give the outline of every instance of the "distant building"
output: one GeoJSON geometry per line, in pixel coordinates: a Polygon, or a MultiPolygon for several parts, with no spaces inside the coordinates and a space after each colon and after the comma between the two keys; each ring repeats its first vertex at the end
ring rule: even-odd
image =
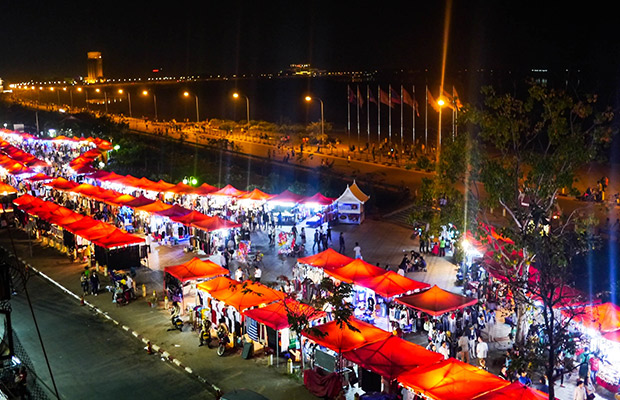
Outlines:
{"type": "Polygon", "coordinates": [[[103,71],[102,57],[100,52],[87,52],[87,83],[95,83],[104,80],[103,71]]]}

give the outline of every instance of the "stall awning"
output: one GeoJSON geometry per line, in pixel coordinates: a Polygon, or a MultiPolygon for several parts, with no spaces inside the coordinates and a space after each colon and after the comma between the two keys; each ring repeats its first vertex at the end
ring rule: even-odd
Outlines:
{"type": "Polygon", "coordinates": [[[476,397],[472,400],[549,400],[549,395],[533,388],[526,386],[516,380],[515,382],[503,387],[485,394],[476,397]]]}
{"type": "Polygon", "coordinates": [[[264,201],[268,200],[274,196],[269,194],[268,194],[256,188],[250,192],[244,194],[240,196],[239,195],[239,200],[247,200],[260,201],[264,201]]]}
{"type": "Polygon", "coordinates": [[[114,230],[109,234],[100,238],[91,240],[93,243],[101,247],[109,249],[126,246],[140,244],[145,242],[145,239],[140,237],[120,230],[114,227],[114,230]]]}
{"type": "Polygon", "coordinates": [[[395,336],[392,336],[385,340],[366,345],[357,349],[343,353],[344,358],[384,377],[390,381],[394,380],[400,375],[414,368],[433,364],[443,360],[443,356],[439,353],[430,351],[420,346],[395,336]]]}
{"type": "Polygon", "coordinates": [[[230,272],[226,269],[209,260],[203,261],[196,257],[182,264],[178,265],[165,267],[164,272],[168,273],[183,282],[190,280],[203,279],[209,278],[221,275],[226,275],[230,272]]]}
{"type": "Polygon", "coordinates": [[[164,203],[159,200],[158,200],[146,205],[133,208],[137,211],[142,211],[150,213],[154,213],[164,211],[171,208],[172,207],[170,204],[164,203]]]}
{"type": "Polygon", "coordinates": [[[180,182],[177,184],[172,186],[165,189],[165,192],[174,193],[176,194],[191,193],[194,188],[193,187],[182,182],[180,182]]]}
{"type": "Polygon", "coordinates": [[[386,271],[383,269],[359,259],[355,259],[354,261],[342,267],[333,270],[327,269],[324,271],[331,276],[343,282],[350,283],[357,283],[368,278],[383,275],[386,271]]]}
{"type": "Polygon", "coordinates": [[[478,300],[452,293],[442,289],[437,286],[434,286],[423,292],[397,298],[395,300],[400,303],[433,316],[439,316],[448,312],[463,308],[469,306],[477,304],[478,300]]]}
{"type": "Polygon", "coordinates": [[[246,192],[235,188],[231,185],[229,184],[224,187],[214,192],[210,193],[210,195],[220,196],[237,197],[238,197],[246,193],[246,192]]]}
{"type": "Polygon", "coordinates": [[[39,202],[43,201],[36,197],[29,194],[25,194],[21,196],[20,196],[13,200],[13,202],[16,206],[20,206],[33,203],[34,202],[39,202]]]}
{"type": "Polygon", "coordinates": [[[276,330],[280,330],[290,326],[288,319],[289,314],[301,316],[302,315],[306,316],[309,320],[314,320],[325,317],[326,313],[310,306],[290,299],[286,299],[275,302],[264,307],[250,309],[243,311],[244,315],[276,330]]]}
{"type": "Polygon", "coordinates": [[[269,201],[275,203],[293,203],[295,204],[301,202],[305,199],[305,196],[294,193],[288,190],[286,190],[281,193],[272,197],[269,201]]]}
{"type": "Polygon", "coordinates": [[[78,183],[66,179],[61,177],[59,177],[50,182],[45,184],[45,185],[53,187],[54,189],[61,190],[66,190],[64,191],[70,190],[78,186],[78,183]]]}
{"type": "Polygon", "coordinates": [[[508,385],[509,382],[479,368],[457,360],[450,358],[438,363],[413,369],[399,376],[397,380],[402,384],[433,399],[470,400],[478,396],[508,385]]]}
{"type": "MultiPolygon", "coordinates": [[[[122,205],[133,208],[141,207],[155,202],[156,201],[145,197],[141,194],[140,196],[131,200],[121,203],[122,205]]],[[[117,199],[113,200],[116,201],[117,199]]]]}
{"type": "Polygon", "coordinates": [[[285,293],[270,288],[257,282],[246,281],[237,285],[222,290],[210,292],[211,296],[240,311],[253,307],[269,304],[275,301],[284,299],[286,297],[285,293]]]}
{"type": "Polygon", "coordinates": [[[589,305],[571,310],[572,311],[563,311],[564,315],[573,316],[573,321],[583,326],[583,327],[596,330],[602,333],[616,331],[620,329],[620,307],[612,303],[609,302],[597,305],[589,305]]]}
{"type": "Polygon", "coordinates": [[[337,252],[331,248],[330,248],[317,254],[297,259],[300,264],[306,264],[325,269],[335,269],[351,263],[354,259],[341,254],[337,252]]]}
{"type": "Polygon", "coordinates": [[[55,179],[43,173],[39,173],[37,174],[32,176],[26,179],[32,182],[46,181],[50,181],[55,179]]]}
{"type": "Polygon", "coordinates": [[[372,325],[354,318],[350,318],[348,322],[352,326],[358,331],[351,330],[348,325],[344,323],[341,328],[336,321],[331,321],[325,324],[314,327],[312,331],[301,333],[318,344],[340,353],[351,351],[376,342],[384,341],[393,335],[389,332],[385,331],[372,325]],[[321,334],[317,336],[316,331],[321,332],[321,334]]]}
{"type": "Polygon", "coordinates": [[[392,271],[388,271],[381,275],[364,279],[363,279],[355,284],[372,290],[376,293],[386,298],[390,298],[396,296],[409,292],[420,290],[428,289],[430,284],[417,281],[411,279],[400,275],[397,273],[392,271]]]}
{"type": "Polygon", "coordinates": [[[225,220],[217,216],[213,216],[205,219],[199,220],[191,223],[191,226],[209,232],[222,229],[227,229],[236,228],[242,226],[240,224],[225,220]]]}
{"type": "Polygon", "coordinates": [[[82,237],[87,240],[92,241],[108,236],[114,232],[117,228],[113,226],[103,222],[97,221],[97,223],[91,227],[84,229],[74,231],[75,234],[82,237]]]}
{"type": "Polygon", "coordinates": [[[18,192],[17,189],[16,189],[12,186],[3,182],[0,182],[0,194],[3,195],[13,194],[18,192]]]}
{"type": "Polygon", "coordinates": [[[183,207],[175,204],[171,207],[163,210],[154,212],[154,214],[161,216],[170,217],[181,217],[190,213],[192,210],[183,207]]]}
{"type": "Polygon", "coordinates": [[[206,282],[203,282],[197,285],[197,288],[204,291],[210,293],[225,289],[229,289],[240,284],[241,283],[237,281],[224,276],[220,276],[210,280],[206,282]]]}
{"type": "Polygon", "coordinates": [[[330,198],[325,196],[318,192],[316,194],[303,200],[303,204],[317,204],[322,206],[326,206],[331,204],[337,199],[335,198],[330,198]]]}
{"type": "Polygon", "coordinates": [[[219,189],[214,186],[212,186],[205,183],[203,183],[203,184],[196,188],[192,188],[191,194],[202,195],[200,196],[205,196],[209,194],[218,190],[219,189]]]}
{"type": "Polygon", "coordinates": [[[171,220],[185,225],[190,225],[196,222],[201,221],[207,219],[211,218],[210,217],[206,215],[194,210],[187,214],[182,216],[178,216],[170,217],[171,220]]]}
{"type": "Polygon", "coordinates": [[[100,222],[89,217],[85,217],[72,223],[67,224],[63,226],[63,229],[67,230],[72,233],[76,234],[78,232],[92,227],[99,224],[100,222]]]}

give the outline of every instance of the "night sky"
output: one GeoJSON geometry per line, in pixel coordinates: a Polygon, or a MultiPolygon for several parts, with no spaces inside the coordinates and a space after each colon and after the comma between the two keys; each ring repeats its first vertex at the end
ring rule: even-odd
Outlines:
{"type": "MultiPolygon", "coordinates": [[[[10,80],[61,78],[85,75],[86,51],[103,52],[105,76],[114,78],[145,76],[154,68],[161,68],[164,74],[177,76],[195,74],[253,74],[276,72],[293,63],[309,63],[318,68],[330,70],[365,70],[390,68],[439,70],[440,66],[446,2],[430,0],[422,2],[376,2],[369,6],[364,2],[334,1],[250,1],[156,2],[75,2],[70,0],[59,2],[27,1],[3,1],[0,7],[0,77],[10,80]]],[[[582,2],[579,9],[566,2],[456,1],[452,5],[447,70],[486,68],[589,68],[615,74],[619,63],[620,48],[612,8],[599,2],[596,10],[582,2]]]]}

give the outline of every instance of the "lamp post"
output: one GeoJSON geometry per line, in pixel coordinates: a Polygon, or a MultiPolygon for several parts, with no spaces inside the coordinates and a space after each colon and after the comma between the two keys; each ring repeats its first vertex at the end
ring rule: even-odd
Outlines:
{"type": "MultiPolygon", "coordinates": [[[[250,110],[249,99],[247,96],[243,95],[244,98],[245,96],[246,102],[246,113],[247,125],[246,134],[249,134],[250,124],[250,110]]],[[[241,96],[239,93],[235,92],[233,95],[234,100],[235,99],[237,99],[241,96]]]]}
{"type": "Polygon", "coordinates": [[[306,96],[305,99],[306,102],[311,102],[312,100],[316,100],[320,102],[321,122],[321,140],[323,139],[324,133],[324,104],[322,100],[322,99],[316,97],[306,96]]]}
{"type": "MultiPolygon", "coordinates": [[[[153,93],[154,111],[155,115],[155,119],[156,121],[158,120],[157,109],[156,97],[155,93],[153,93]]],[[[148,96],[149,92],[146,90],[145,89],[142,93],[143,96],[148,96]]]]}
{"type": "MultiPolygon", "coordinates": [[[[105,109],[106,115],[108,112],[108,108],[107,93],[104,89],[103,91],[104,95],[104,99],[105,109]]],[[[97,93],[100,93],[101,91],[98,87],[96,90],[97,93]]]]}
{"type": "MultiPolygon", "coordinates": [[[[73,90],[71,89],[69,89],[70,99],[70,107],[73,108],[73,90]]],[[[65,87],[63,87],[63,91],[67,91],[67,88],[65,87]]]]}
{"type": "MultiPolygon", "coordinates": [[[[129,90],[127,93],[128,100],[129,112],[129,117],[132,118],[132,111],[131,98],[129,90]]],[[[119,94],[123,94],[124,93],[123,89],[119,89],[118,92],[119,94]]]]}
{"type": "Polygon", "coordinates": [[[441,145],[441,134],[442,110],[444,105],[445,107],[445,102],[443,98],[440,97],[437,102],[437,103],[439,107],[438,117],[439,121],[438,128],[437,145],[436,156],[436,168],[438,168],[440,159],[441,145]]]}
{"type": "MultiPolygon", "coordinates": [[[[195,99],[196,113],[196,122],[198,122],[200,121],[199,112],[199,103],[197,95],[194,95],[195,99]]],[[[183,94],[184,97],[189,97],[190,95],[190,93],[186,91],[183,94]]]]}
{"type": "Polygon", "coordinates": [[[88,99],[87,90],[80,87],[79,88],[78,86],[77,91],[80,92],[84,91],[85,97],[85,106],[87,110],[88,108],[88,99]]]}

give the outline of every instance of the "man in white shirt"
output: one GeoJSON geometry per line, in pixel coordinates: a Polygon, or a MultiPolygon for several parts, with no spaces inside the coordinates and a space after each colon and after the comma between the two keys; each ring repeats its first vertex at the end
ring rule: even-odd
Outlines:
{"type": "Polygon", "coordinates": [[[235,280],[239,281],[239,282],[243,281],[243,271],[241,267],[238,267],[235,273],[235,280]]]}
{"type": "Polygon", "coordinates": [[[355,255],[355,259],[362,259],[361,250],[361,248],[358,242],[356,242],[355,245],[354,250],[353,248],[355,255]]]}
{"type": "Polygon", "coordinates": [[[485,360],[485,363],[488,355],[488,344],[483,341],[482,337],[478,337],[478,343],[476,347],[476,355],[478,359],[478,361],[485,360]]]}
{"type": "Polygon", "coordinates": [[[255,282],[260,282],[262,275],[262,270],[257,266],[256,268],[255,266],[254,279],[255,277],[255,282]]]}
{"type": "Polygon", "coordinates": [[[450,355],[449,354],[450,352],[448,347],[446,341],[443,341],[439,349],[438,348],[438,353],[442,354],[444,357],[444,359],[448,359],[450,355]]]}

